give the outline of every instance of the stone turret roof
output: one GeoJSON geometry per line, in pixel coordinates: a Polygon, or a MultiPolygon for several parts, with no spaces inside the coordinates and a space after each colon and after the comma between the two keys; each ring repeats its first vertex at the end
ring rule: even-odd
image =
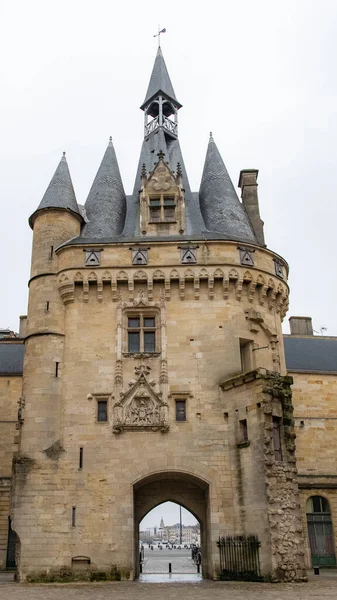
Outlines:
{"type": "Polygon", "coordinates": [[[80,211],[77,203],[73,186],[65,154],[64,152],[63,155],[46,191],[36,211],[31,216],[29,220],[30,226],[33,227],[35,217],[38,211],[50,208],[57,208],[66,209],[80,215],[80,211]]]}
{"type": "Polygon", "coordinates": [[[96,238],[113,237],[121,234],[124,225],[126,210],[126,198],[120,173],[114,148],[111,139],[107,148],[85,204],[86,216],[88,220],[81,234],[83,238],[96,238]]]}
{"type": "Polygon", "coordinates": [[[175,94],[168,72],[163,56],[160,46],[158,50],[153,68],[148,88],[144,101],[141,107],[143,109],[149,102],[153,98],[157,95],[160,90],[163,94],[174,101],[177,106],[181,106],[178,102],[176,98],[175,94]]]}
{"type": "Polygon", "coordinates": [[[237,195],[233,184],[211,133],[208,147],[201,182],[199,194],[200,206],[201,211],[207,230],[223,234],[229,239],[236,239],[256,244],[257,241],[248,217],[237,195]]]}

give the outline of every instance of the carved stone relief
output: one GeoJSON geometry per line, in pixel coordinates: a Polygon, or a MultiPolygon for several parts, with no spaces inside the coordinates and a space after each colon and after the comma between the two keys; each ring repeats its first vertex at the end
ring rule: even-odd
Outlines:
{"type": "Polygon", "coordinates": [[[114,433],[120,433],[124,431],[150,430],[155,431],[160,430],[165,432],[169,430],[168,415],[168,404],[162,400],[162,392],[156,393],[154,389],[156,385],[155,381],[149,377],[151,369],[149,366],[141,365],[135,368],[136,378],[131,380],[128,385],[129,389],[127,392],[121,392],[119,401],[114,404],[113,409],[113,429],[114,433]]]}

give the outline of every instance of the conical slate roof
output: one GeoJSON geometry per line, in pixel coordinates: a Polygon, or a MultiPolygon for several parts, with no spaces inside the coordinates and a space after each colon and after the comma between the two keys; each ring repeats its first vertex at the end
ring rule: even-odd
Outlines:
{"type": "Polygon", "coordinates": [[[30,225],[33,226],[35,216],[38,211],[49,208],[60,208],[70,210],[75,213],[80,215],[80,211],[77,203],[73,186],[65,154],[64,152],[63,155],[46,191],[36,211],[31,216],[29,220],[30,225]]]}
{"type": "Polygon", "coordinates": [[[163,92],[167,97],[175,101],[175,105],[181,106],[178,102],[176,98],[175,94],[168,72],[163,56],[162,52],[159,46],[152,72],[148,88],[145,99],[141,107],[143,109],[146,105],[153,97],[157,95],[159,91],[163,92]]]}
{"type": "Polygon", "coordinates": [[[237,195],[234,187],[211,133],[208,146],[199,193],[200,207],[207,230],[213,232],[218,232],[223,234],[230,239],[234,239],[254,243],[258,243],[247,215],[237,195]]]}
{"type": "Polygon", "coordinates": [[[82,236],[88,238],[100,238],[116,236],[120,234],[123,229],[126,211],[126,198],[114,148],[111,137],[107,148],[85,204],[86,214],[88,221],[83,229],[82,236]]]}

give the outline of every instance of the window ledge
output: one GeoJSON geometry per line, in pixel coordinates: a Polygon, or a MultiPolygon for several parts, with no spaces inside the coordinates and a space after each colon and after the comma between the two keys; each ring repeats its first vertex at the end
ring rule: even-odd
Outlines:
{"type": "Polygon", "coordinates": [[[237,445],[237,446],[239,449],[244,448],[246,448],[250,446],[250,441],[248,440],[240,442],[237,445]]]}
{"type": "Polygon", "coordinates": [[[161,352],[153,352],[149,353],[145,352],[123,352],[122,355],[127,358],[156,358],[161,356],[161,352]]]}

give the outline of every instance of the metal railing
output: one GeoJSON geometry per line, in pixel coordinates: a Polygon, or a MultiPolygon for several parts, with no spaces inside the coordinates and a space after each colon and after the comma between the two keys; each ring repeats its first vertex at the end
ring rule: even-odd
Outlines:
{"type": "Polygon", "coordinates": [[[220,579],[225,580],[260,581],[262,578],[260,574],[259,549],[261,545],[256,535],[250,535],[248,536],[229,536],[219,537],[218,545],[220,556],[220,579]]]}

